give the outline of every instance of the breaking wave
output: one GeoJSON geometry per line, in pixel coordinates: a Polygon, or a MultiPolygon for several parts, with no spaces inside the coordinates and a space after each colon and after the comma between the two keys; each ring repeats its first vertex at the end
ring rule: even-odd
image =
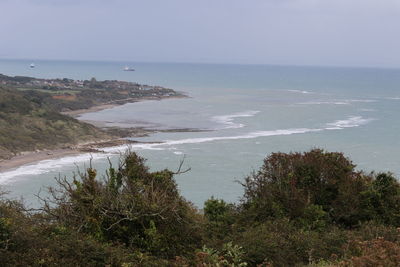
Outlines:
{"type": "Polygon", "coordinates": [[[244,124],[236,123],[234,121],[235,118],[250,117],[254,116],[260,112],[261,111],[253,111],[251,110],[249,111],[227,115],[216,116],[212,117],[212,120],[215,122],[225,125],[223,128],[224,129],[230,129],[241,128],[245,126],[244,124]]]}
{"type": "MultiPolygon", "coordinates": [[[[322,127],[318,128],[301,128],[283,129],[264,131],[256,131],[245,134],[233,136],[201,137],[203,138],[191,138],[176,140],[166,140],[161,142],[145,143],[140,143],[127,146],[127,145],[113,147],[103,148],[103,153],[87,154],[83,154],[76,156],[71,156],[59,159],[46,160],[30,165],[25,165],[13,170],[1,173],[0,183],[5,183],[15,177],[26,175],[34,175],[48,172],[57,168],[68,165],[71,165],[77,162],[83,162],[92,157],[94,160],[107,157],[113,154],[124,152],[128,147],[133,150],[165,150],[173,148],[174,150],[176,145],[191,144],[195,144],[211,142],[227,140],[252,139],[254,138],[274,136],[280,136],[318,132],[329,130],[339,130],[349,128],[358,127],[366,124],[374,120],[370,118],[364,118],[360,116],[351,116],[343,120],[338,120],[326,124],[322,127]]],[[[252,116],[251,114],[256,114],[256,111],[233,115],[229,115],[230,119],[235,117],[252,116]]],[[[175,151],[175,155],[181,155],[181,151],[175,151]]]]}
{"type": "Polygon", "coordinates": [[[313,92],[304,90],[286,90],[286,91],[295,93],[308,94],[315,94],[313,92]]]}
{"type": "Polygon", "coordinates": [[[345,120],[338,120],[334,122],[330,123],[327,124],[328,127],[324,129],[329,130],[337,130],[347,128],[357,127],[368,123],[374,119],[370,118],[364,118],[360,116],[352,116],[345,120]]]}
{"type": "Polygon", "coordinates": [[[313,101],[297,103],[297,104],[302,105],[349,105],[353,103],[372,103],[377,101],[378,100],[366,99],[348,99],[346,100],[341,100],[323,101],[313,101]]]}
{"type": "Polygon", "coordinates": [[[0,173],[0,184],[4,184],[8,182],[15,177],[29,175],[37,175],[49,172],[52,170],[60,168],[68,165],[72,165],[78,162],[83,162],[88,161],[92,158],[94,160],[107,157],[107,155],[99,153],[89,154],[91,153],[86,153],[73,156],[69,156],[55,159],[43,160],[36,163],[21,166],[16,169],[0,173]]]}

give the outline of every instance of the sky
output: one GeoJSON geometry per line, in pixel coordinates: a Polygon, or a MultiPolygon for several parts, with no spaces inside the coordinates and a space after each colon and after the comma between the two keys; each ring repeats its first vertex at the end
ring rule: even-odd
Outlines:
{"type": "Polygon", "coordinates": [[[139,62],[183,62],[259,64],[302,65],[385,67],[400,67],[400,0],[139,0],[0,0],[0,58],[90,60],[134,61],[139,62]]]}

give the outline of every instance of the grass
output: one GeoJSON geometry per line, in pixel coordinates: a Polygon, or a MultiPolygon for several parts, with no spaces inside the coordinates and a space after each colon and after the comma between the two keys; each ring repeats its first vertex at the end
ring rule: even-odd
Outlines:
{"type": "Polygon", "coordinates": [[[109,137],[105,132],[89,124],[81,122],[68,116],[60,114],[57,110],[48,105],[49,100],[54,101],[59,101],[56,99],[48,98],[48,94],[44,94],[40,92],[36,92],[32,95],[32,91],[18,91],[0,87],[0,158],[8,158],[22,151],[31,151],[39,149],[54,148],[71,144],[75,144],[82,141],[87,141],[109,137]]]}
{"type": "Polygon", "coordinates": [[[28,91],[33,90],[39,92],[52,94],[57,95],[66,94],[70,94],[75,95],[80,93],[82,91],[80,90],[51,90],[36,88],[24,88],[18,87],[17,90],[22,91],[28,91]]]}

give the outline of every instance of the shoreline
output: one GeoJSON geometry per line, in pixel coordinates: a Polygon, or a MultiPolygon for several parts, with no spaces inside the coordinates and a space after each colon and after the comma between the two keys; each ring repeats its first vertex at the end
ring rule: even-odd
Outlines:
{"type": "Polygon", "coordinates": [[[40,161],[57,159],[69,156],[73,156],[78,155],[85,153],[104,153],[100,148],[134,144],[138,142],[125,139],[110,139],[94,142],[89,142],[76,145],[72,145],[64,148],[53,149],[49,149],[37,151],[32,151],[24,152],[9,159],[1,160],[0,163],[0,173],[14,170],[25,165],[28,165],[40,162],[40,161]]]}
{"type": "MultiPolygon", "coordinates": [[[[37,163],[41,161],[59,159],[68,156],[73,156],[85,153],[103,153],[101,148],[139,143],[134,141],[120,137],[116,137],[111,139],[87,142],[74,145],[65,145],[61,148],[48,149],[37,151],[26,151],[7,159],[0,160],[0,174],[4,172],[11,171],[23,166],[37,163]]],[[[140,99],[136,99],[124,100],[124,102],[116,103],[109,103],[91,107],[91,108],[62,112],[61,113],[78,119],[79,115],[109,109],[126,104],[150,100],[156,100],[160,101],[165,99],[174,98],[186,98],[190,97],[182,93],[183,95],[163,97],[148,97],[140,99]]],[[[187,131],[187,132],[194,131],[202,131],[199,129],[173,129],[169,130],[155,129],[145,129],[141,127],[132,127],[130,133],[136,132],[128,137],[142,137],[148,134],[160,131],[162,132],[169,131],[174,131],[178,132],[187,131]]],[[[80,120],[99,128],[110,128],[100,121],[90,121],[80,120]]],[[[118,127],[114,127],[112,128],[125,129],[118,127]]]]}
{"type": "Polygon", "coordinates": [[[76,118],[80,116],[78,115],[89,113],[96,112],[124,105],[125,104],[135,103],[144,101],[155,100],[159,101],[167,99],[189,98],[189,96],[185,95],[182,92],[181,95],[171,96],[166,96],[160,97],[156,96],[152,97],[134,98],[130,99],[124,99],[112,102],[113,103],[107,103],[99,105],[84,109],[80,109],[68,111],[60,112],[62,114],[70,116],[76,118]]]}
{"type": "Polygon", "coordinates": [[[81,153],[77,150],[65,148],[63,149],[46,150],[40,151],[25,152],[13,157],[12,158],[0,161],[0,174],[4,172],[11,171],[20,167],[38,162],[45,160],[55,159],[64,157],[72,155],[77,155],[81,153]]]}

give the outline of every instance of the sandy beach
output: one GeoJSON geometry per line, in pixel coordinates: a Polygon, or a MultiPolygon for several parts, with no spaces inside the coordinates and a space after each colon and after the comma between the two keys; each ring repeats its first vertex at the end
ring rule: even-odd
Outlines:
{"type": "Polygon", "coordinates": [[[80,114],[95,112],[107,109],[109,109],[122,105],[130,103],[134,103],[143,101],[154,100],[161,100],[175,98],[186,98],[190,97],[183,94],[182,95],[174,96],[152,97],[136,98],[126,99],[115,101],[111,103],[104,104],[96,106],[86,109],[81,109],[61,112],[62,114],[67,115],[74,117],[79,117],[80,114]]]}
{"type": "Polygon", "coordinates": [[[72,145],[65,148],[44,150],[38,151],[32,151],[24,152],[19,155],[15,156],[10,159],[2,160],[0,162],[0,173],[14,169],[24,165],[35,163],[44,160],[55,159],[74,155],[78,155],[82,153],[86,153],[90,152],[95,153],[102,153],[101,148],[107,147],[118,146],[126,144],[127,145],[136,143],[137,142],[125,139],[111,139],[109,140],[105,140],[94,142],[83,143],[78,145],[72,145]]]}
{"type": "Polygon", "coordinates": [[[95,112],[103,110],[112,108],[118,106],[118,104],[105,104],[103,105],[96,106],[86,109],[81,109],[69,111],[61,112],[62,114],[71,116],[73,117],[77,117],[82,114],[87,113],[95,112]]]}
{"type": "Polygon", "coordinates": [[[19,155],[15,156],[10,159],[0,161],[0,173],[6,171],[14,169],[20,166],[29,164],[37,162],[44,160],[54,159],[72,155],[76,155],[82,152],[78,150],[72,149],[66,148],[68,149],[61,149],[49,150],[33,152],[26,152],[19,155]]]}

